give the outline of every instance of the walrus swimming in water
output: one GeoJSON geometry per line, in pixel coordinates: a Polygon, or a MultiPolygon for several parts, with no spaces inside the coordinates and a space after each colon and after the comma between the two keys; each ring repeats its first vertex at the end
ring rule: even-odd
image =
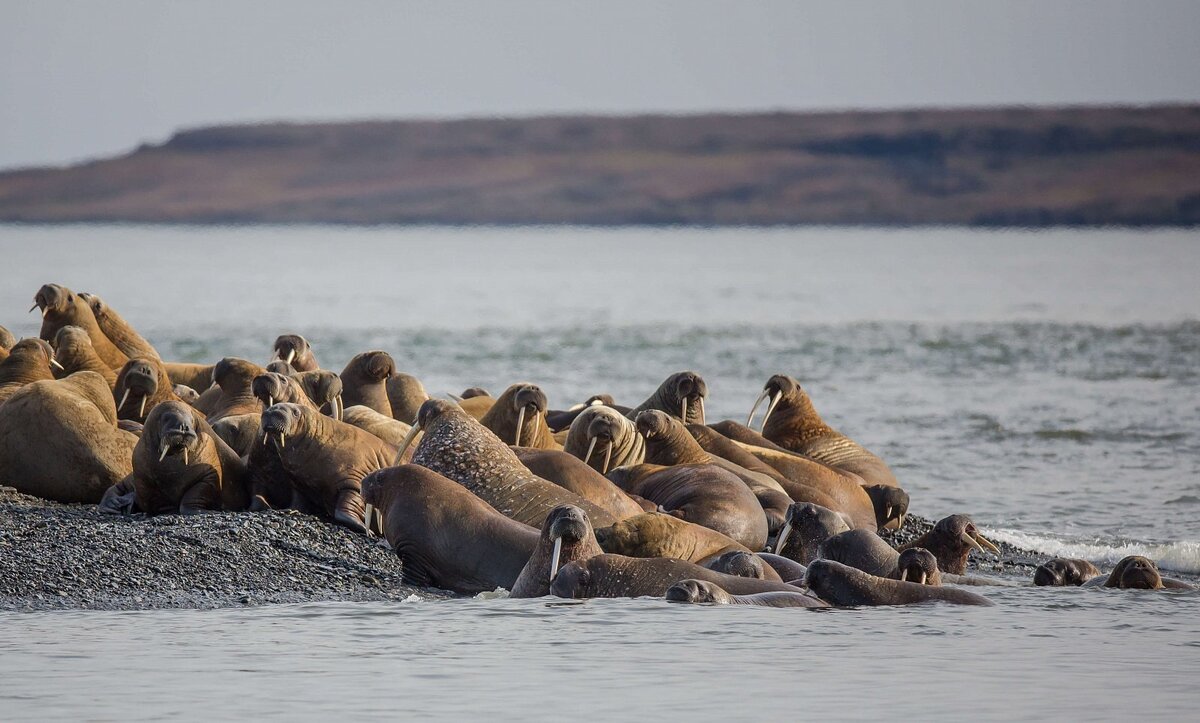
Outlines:
{"type": "Polygon", "coordinates": [[[794,379],[785,375],[774,375],[767,382],[747,421],[748,426],[758,405],[766,397],[771,400],[763,420],[761,435],[785,448],[802,454],[821,463],[858,474],[868,485],[879,484],[898,486],[897,479],[883,460],[825,423],[815,409],[808,395],[794,379]]]}
{"type": "Polygon", "coordinates": [[[46,341],[39,339],[22,339],[13,346],[8,355],[0,364],[0,405],[23,387],[37,381],[54,379],[53,370],[59,366],[54,357],[54,350],[46,341]]]}
{"type": "Polygon", "coordinates": [[[613,519],[622,519],[639,514],[652,505],[644,500],[636,500],[594,469],[586,465],[579,459],[562,451],[513,447],[513,451],[522,464],[535,475],[570,491],[608,511],[613,519]]]}
{"type": "Polygon", "coordinates": [[[833,536],[850,530],[850,526],[843,516],[827,508],[810,503],[796,503],[789,508],[784,526],[777,537],[773,553],[806,565],[818,556],[821,543],[833,536]]]}
{"type": "Polygon", "coordinates": [[[594,534],[600,546],[605,552],[640,558],[663,557],[679,559],[702,565],[730,551],[751,551],[746,546],[719,532],[661,512],[646,512],[617,522],[610,526],[596,529],[594,534]]]}
{"type": "Polygon", "coordinates": [[[1060,558],[1056,557],[1039,565],[1036,569],[1033,578],[1034,586],[1079,586],[1091,579],[1101,575],[1100,570],[1093,564],[1087,560],[1072,558],[1060,558]]]}
{"type": "Polygon", "coordinates": [[[388,542],[403,562],[404,582],[427,587],[436,587],[466,594],[490,591],[500,588],[512,589],[538,544],[538,530],[504,516],[459,484],[421,466],[406,464],[375,471],[362,480],[363,499],[381,515],[384,534],[388,542]]]}
{"type": "Polygon", "coordinates": [[[320,366],[315,357],[308,341],[301,335],[285,334],[277,337],[274,343],[272,361],[281,360],[296,372],[302,372],[319,370],[320,366]]]}
{"type": "Polygon", "coordinates": [[[965,573],[968,556],[971,549],[976,549],[982,552],[986,549],[999,556],[1001,550],[981,534],[969,516],[965,515],[952,515],[938,521],[930,531],[910,542],[899,547],[899,551],[916,547],[924,548],[934,554],[937,559],[939,569],[946,573],[961,575],[965,573]]]}
{"type": "Polygon", "coordinates": [[[391,409],[391,416],[395,419],[410,424],[414,421],[421,405],[430,398],[420,380],[411,374],[396,372],[391,378],[387,379],[385,385],[391,409]]]}
{"type": "Polygon", "coordinates": [[[17,338],[6,328],[0,325],[0,349],[7,351],[11,349],[16,344],[17,338]]]}
{"type": "Polygon", "coordinates": [[[41,309],[43,320],[39,337],[48,342],[52,341],[60,328],[69,325],[74,325],[83,328],[89,336],[96,354],[112,369],[119,369],[129,359],[109,339],[100,328],[91,307],[79,295],[67,288],[54,284],[48,284],[41,287],[34,298],[34,305],[30,310],[41,309]]]}
{"type": "Polygon", "coordinates": [[[124,355],[130,358],[146,358],[161,359],[156,349],[143,337],[121,316],[97,295],[85,292],[78,294],[90,307],[101,331],[124,355]]]}
{"type": "Polygon", "coordinates": [[[480,420],[483,425],[512,446],[543,449],[563,449],[555,440],[544,418],[547,407],[547,397],[540,387],[527,383],[510,385],[480,420]]]}
{"type": "MultiPolygon", "coordinates": [[[[386,351],[368,351],[354,356],[339,375],[343,384],[342,403],[346,406],[363,405],[387,416],[393,415],[385,383],[396,371],[395,362],[386,351]]],[[[411,420],[400,420],[407,422],[411,420]]]]}
{"type": "Polygon", "coordinates": [[[300,511],[317,513],[353,530],[366,533],[361,485],[362,479],[372,472],[389,466],[396,453],[395,448],[367,432],[320,414],[313,409],[290,403],[279,403],[262,412],[261,428],[264,446],[269,446],[278,458],[292,490],[291,507],[300,511]]]}
{"type": "Polygon", "coordinates": [[[988,606],[992,604],[988,599],[975,593],[960,589],[921,584],[876,576],[832,560],[817,559],[808,566],[805,582],[813,593],[826,602],[836,606],[903,605],[939,601],[957,604],[988,606]]]}
{"type": "Polygon", "coordinates": [[[572,505],[561,505],[551,511],[542,526],[538,542],[511,591],[510,597],[515,598],[541,597],[549,594],[551,584],[561,566],[603,554],[594,537],[590,522],[584,511],[572,505]]]}
{"type": "MultiPolygon", "coordinates": [[[[584,510],[594,525],[608,526],[614,521],[612,515],[602,508],[565,489],[531,474],[506,444],[455,404],[444,400],[432,399],[422,404],[408,441],[420,430],[424,435],[412,457],[412,462],[434,470],[461,484],[505,515],[524,523],[540,527],[551,510],[558,505],[573,504],[584,510]]],[[[407,444],[399,452],[403,455],[407,444]]]]}
{"type": "Polygon", "coordinates": [[[59,329],[54,339],[54,358],[62,368],[57,374],[57,378],[62,378],[78,371],[92,371],[101,375],[111,389],[116,383],[116,373],[96,355],[87,332],[80,327],[69,325],[59,329]]]}
{"type": "Polygon", "coordinates": [[[564,445],[564,451],[582,460],[601,474],[606,474],[611,469],[622,466],[633,466],[643,462],[645,454],[645,440],[638,432],[633,422],[613,409],[603,406],[594,406],[582,411],[572,423],[564,445]]]}
{"type": "Polygon", "coordinates": [[[798,590],[791,592],[765,592],[746,595],[732,595],[715,583],[702,580],[687,579],[674,584],[664,593],[664,599],[670,602],[700,604],[746,605],[772,607],[828,608],[828,603],[798,590]]]}
{"type": "Polygon", "coordinates": [[[1195,590],[1195,586],[1185,582],[1161,576],[1155,561],[1143,556],[1133,555],[1121,559],[1108,576],[1094,577],[1085,582],[1082,586],[1128,589],[1172,589],[1195,590]]]}
{"type": "Polygon", "coordinates": [[[755,553],[745,551],[731,550],[715,558],[706,561],[701,565],[714,571],[735,576],[766,580],[784,581],[773,567],[755,553]]]}
{"type": "Polygon", "coordinates": [[[707,395],[707,385],[700,375],[690,370],[672,374],[664,380],[653,394],[639,405],[628,412],[625,416],[634,421],[640,412],[652,409],[656,409],[677,417],[685,424],[705,424],[704,400],[707,395]]]}
{"type": "Polygon", "coordinates": [[[135,435],[119,429],[111,391],[102,377],[94,372],[82,371],[62,380],[44,379],[18,388],[0,407],[0,484],[10,485],[25,493],[66,503],[97,503],[108,488],[124,479],[132,470],[132,452],[139,439],[135,435]]]}
{"type": "Polygon", "coordinates": [[[157,404],[167,401],[184,401],[177,396],[162,363],[157,358],[138,358],[129,360],[118,372],[113,389],[113,394],[119,419],[143,422],[148,414],[157,404]]]}
{"type": "Polygon", "coordinates": [[[774,591],[795,592],[799,589],[782,582],[734,576],[713,571],[693,563],[667,558],[635,558],[606,553],[563,566],[551,586],[551,594],[566,598],[662,597],[670,586],[685,579],[697,579],[715,583],[730,593],[740,595],[774,591]]]}

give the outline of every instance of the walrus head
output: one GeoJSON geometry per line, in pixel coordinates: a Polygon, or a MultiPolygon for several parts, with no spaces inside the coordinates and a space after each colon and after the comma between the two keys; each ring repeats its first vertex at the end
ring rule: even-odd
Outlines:
{"type": "Polygon", "coordinates": [[[635,425],[638,431],[648,442],[658,437],[666,435],[675,421],[671,416],[659,410],[647,410],[639,413],[635,419],[635,425]]]}
{"type": "Polygon", "coordinates": [[[196,390],[189,386],[181,384],[175,384],[172,389],[174,394],[187,404],[194,405],[199,399],[200,394],[196,390]]]}
{"type": "Polygon", "coordinates": [[[940,574],[935,556],[925,548],[909,548],[900,553],[897,563],[897,580],[913,582],[920,584],[937,585],[941,584],[940,574]]]}
{"type": "Polygon", "coordinates": [[[762,559],[752,553],[738,550],[732,550],[722,554],[712,566],[713,570],[734,576],[758,579],[766,579],[767,577],[762,559]]]}
{"type": "Polygon", "coordinates": [[[664,595],[664,599],[671,602],[701,604],[718,604],[729,603],[729,594],[718,586],[711,582],[692,579],[688,579],[676,583],[667,589],[664,595]]]}
{"type": "Polygon", "coordinates": [[[264,403],[264,408],[272,406],[278,401],[282,402],[303,403],[302,399],[307,402],[307,396],[291,377],[272,372],[268,372],[254,377],[251,384],[251,394],[264,403]]]}
{"type": "Polygon", "coordinates": [[[443,415],[448,414],[465,414],[457,404],[448,400],[436,399],[429,399],[423,403],[418,410],[416,419],[409,432],[401,443],[395,459],[394,465],[401,464],[404,453],[411,444],[417,433],[423,429],[427,429],[443,415]]]}
{"type": "Polygon", "coordinates": [[[107,305],[101,297],[93,293],[87,292],[80,292],[79,296],[89,307],[97,319],[101,319],[107,313],[108,309],[107,305]]]}
{"type": "Polygon", "coordinates": [[[909,507],[909,495],[900,487],[878,484],[862,487],[871,499],[875,514],[877,527],[881,530],[895,522],[895,529],[899,530],[903,527],[904,519],[909,507]]]}
{"type": "Polygon", "coordinates": [[[297,371],[305,371],[317,369],[318,365],[313,355],[308,341],[302,336],[291,334],[280,335],[275,341],[273,348],[274,355],[271,361],[282,360],[289,366],[297,371]]]}
{"type": "Polygon", "coordinates": [[[158,393],[158,369],[147,359],[131,359],[119,371],[113,393],[117,403],[118,418],[129,419],[142,419],[146,417],[146,403],[158,393]]]}
{"type": "Polygon", "coordinates": [[[523,435],[525,420],[527,416],[532,420],[536,428],[537,420],[544,415],[548,407],[547,397],[541,388],[533,384],[518,384],[508,388],[502,396],[511,395],[512,408],[517,412],[517,416],[514,446],[520,446],[523,435]]]}
{"type": "Polygon", "coordinates": [[[705,424],[704,404],[707,393],[707,385],[700,375],[691,371],[683,371],[671,375],[660,386],[659,391],[661,400],[665,406],[664,410],[673,415],[679,409],[679,417],[685,424],[690,423],[705,424]]]}
{"type": "Polygon", "coordinates": [[[1034,586],[1080,586],[1089,579],[1099,574],[1094,565],[1084,560],[1065,558],[1054,558],[1043,563],[1036,568],[1033,579],[1034,586]]]}
{"type": "Polygon", "coordinates": [[[806,565],[815,555],[817,547],[826,539],[851,529],[844,518],[836,512],[822,506],[811,503],[795,503],[789,506],[783,527],[778,534],[774,550],[775,554],[787,557],[806,565]]]}
{"type": "Polygon", "coordinates": [[[232,357],[226,357],[217,362],[212,371],[212,381],[217,385],[227,394],[234,395],[244,393],[249,390],[254,378],[266,370],[253,363],[246,360],[232,357]]]}
{"type": "Polygon", "coordinates": [[[1136,555],[1123,558],[1116,566],[1105,583],[1105,587],[1115,587],[1123,589],[1158,589],[1163,587],[1162,579],[1155,562],[1145,557],[1136,555]]]}
{"type": "Polygon", "coordinates": [[[160,464],[169,456],[179,456],[185,466],[191,458],[195,458],[198,452],[200,439],[198,434],[193,410],[184,403],[171,400],[156,405],[149,414],[143,427],[143,439],[157,456],[157,460],[160,464]]]}
{"type": "Polygon", "coordinates": [[[30,312],[39,308],[44,319],[51,312],[67,313],[76,301],[76,296],[71,290],[56,284],[46,284],[41,287],[34,297],[34,305],[30,308],[30,312]]]}
{"type": "Polygon", "coordinates": [[[753,417],[759,405],[766,399],[770,400],[765,414],[761,423],[760,430],[765,429],[768,420],[780,402],[784,400],[792,401],[805,394],[797,381],[788,375],[776,374],[769,378],[759,396],[755,401],[747,418],[746,426],[751,427],[753,417]]]}
{"type": "Polygon", "coordinates": [[[296,435],[300,430],[304,413],[304,408],[294,403],[278,403],[262,411],[260,427],[263,434],[262,441],[264,445],[274,444],[277,453],[286,448],[286,441],[287,437],[296,435]]]}
{"type": "MultiPolygon", "coordinates": [[[[596,469],[602,474],[608,473],[614,447],[621,439],[622,433],[630,422],[613,410],[604,407],[592,412],[586,412],[578,416],[576,422],[582,427],[586,424],[587,451],[582,460],[591,466],[593,454],[598,450],[603,450],[603,463],[596,469]]],[[[640,458],[633,463],[641,462],[640,458]]],[[[571,429],[575,428],[574,422],[571,429]]]]}
{"type": "Polygon", "coordinates": [[[570,598],[584,598],[591,597],[589,590],[593,581],[593,577],[586,565],[587,561],[579,560],[564,565],[559,571],[551,585],[551,594],[559,597],[570,598]]]}
{"type": "Polygon", "coordinates": [[[396,374],[396,364],[388,352],[375,350],[361,353],[352,358],[343,372],[344,377],[348,372],[352,375],[356,375],[365,380],[373,382],[381,382],[396,374]]]}
{"type": "Polygon", "coordinates": [[[0,325],[0,348],[10,350],[16,344],[17,340],[15,336],[6,328],[0,325]]]}
{"type": "Polygon", "coordinates": [[[912,545],[926,548],[935,555],[940,569],[953,574],[964,574],[969,551],[975,549],[981,552],[987,550],[999,556],[1000,550],[996,545],[982,536],[972,519],[968,515],[950,515],[938,521],[932,530],[916,540],[912,545]]]}
{"type": "Polygon", "coordinates": [[[11,349],[9,359],[5,362],[12,367],[24,365],[35,365],[39,367],[44,366],[49,370],[62,369],[61,365],[55,360],[53,347],[47,342],[39,338],[27,338],[19,340],[11,349]]]}
{"type": "Polygon", "coordinates": [[[485,388],[474,386],[466,389],[459,395],[462,400],[478,397],[491,397],[490,393],[485,388]]]}
{"type": "Polygon", "coordinates": [[[290,376],[296,373],[294,368],[283,360],[276,359],[270,362],[264,367],[265,371],[280,374],[286,376],[290,376]]]}
{"type": "MultiPolygon", "coordinates": [[[[57,368],[65,374],[81,369],[88,359],[96,356],[92,346],[91,339],[86,330],[76,325],[67,325],[60,328],[55,335],[53,346],[54,352],[51,365],[57,364],[57,368]]],[[[96,357],[95,361],[104,364],[96,357]]]]}
{"type": "Polygon", "coordinates": [[[543,540],[553,544],[549,573],[552,582],[558,573],[560,559],[565,548],[569,554],[577,545],[593,536],[591,524],[585,511],[573,505],[556,506],[549,514],[543,524],[541,535],[543,540]]]}
{"type": "Polygon", "coordinates": [[[317,408],[328,413],[332,417],[339,420],[343,419],[344,406],[342,402],[343,383],[340,377],[334,372],[326,370],[314,370],[295,374],[293,378],[300,387],[317,408]]]}

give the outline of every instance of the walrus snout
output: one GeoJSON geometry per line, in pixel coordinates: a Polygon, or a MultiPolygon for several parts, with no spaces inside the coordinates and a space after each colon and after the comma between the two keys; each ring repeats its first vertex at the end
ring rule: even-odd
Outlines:
{"type": "Polygon", "coordinates": [[[664,599],[671,602],[692,603],[709,603],[716,602],[711,590],[707,588],[711,583],[690,579],[678,582],[668,588],[664,595],[664,599]]]}
{"type": "Polygon", "coordinates": [[[546,395],[540,387],[532,384],[520,386],[513,396],[513,405],[515,410],[523,410],[531,411],[537,414],[544,413],[548,407],[548,400],[546,395]]]}
{"type": "Polygon", "coordinates": [[[670,425],[669,416],[665,413],[659,410],[647,410],[638,414],[635,420],[635,426],[637,430],[645,439],[650,440],[656,436],[666,432],[670,425]]]}
{"type": "Polygon", "coordinates": [[[41,287],[34,297],[34,304],[29,311],[40,308],[44,318],[50,310],[63,311],[72,301],[72,295],[65,288],[55,284],[46,284],[41,287]]]}
{"type": "Polygon", "coordinates": [[[1035,571],[1033,579],[1035,586],[1064,586],[1068,584],[1068,567],[1062,560],[1055,558],[1039,565],[1035,571]]]}
{"type": "Polygon", "coordinates": [[[303,360],[310,349],[309,343],[303,336],[288,334],[279,336],[275,341],[273,348],[275,359],[281,360],[290,367],[298,360],[303,360]]]}
{"type": "Polygon", "coordinates": [[[909,495],[901,488],[888,485],[878,484],[869,486],[863,488],[871,499],[876,519],[876,525],[881,530],[889,526],[892,522],[896,522],[895,529],[903,528],[904,519],[909,507],[909,495]]]}
{"type": "Polygon", "coordinates": [[[251,387],[252,395],[262,401],[266,407],[274,406],[275,399],[283,399],[288,397],[287,388],[290,383],[290,379],[282,374],[271,372],[257,376],[252,380],[251,387]]]}
{"type": "Polygon", "coordinates": [[[936,558],[932,553],[923,548],[910,548],[901,552],[897,562],[897,579],[914,583],[935,585],[940,584],[940,576],[936,558]]]}
{"type": "Polygon", "coordinates": [[[1126,589],[1156,589],[1162,586],[1161,576],[1155,563],[1147,558],[1140,556],[1130,556],[1118,563],[1118,568],[1122,568],[1119,580],[1119,587],[1126,589]]]}
{"type": "Polygon", "coordinates": [[[573,544],[585,539],[591,530],[590,522],[585,511],[574,505],[561,505],[552,510],[548,518],[551,522],[549,529],[549,536],[551,540],[562,539],[568,543],[573,544]]]}
{"type": "Polygon", "coordinates": [[[281,450],[286,447],[286,437],[294,434],[302,414],[301,408],[297,405],[292,403],[278,403],[264,410],[261,416],[260,427],[263,433],[263,445],[273,440],[281,450]]]}
{"type": "Polygon", "coordinates": [[[680,402],[680,418],[685,424],[693,421],[701,425],[705,424],[704,401],[707,396],[707,385],[703,378],[697,373],[690,371],[678,373],[675,384],[676,395],[680,402]],[[694,413],[689,416],[689,407],[694,413]]]}

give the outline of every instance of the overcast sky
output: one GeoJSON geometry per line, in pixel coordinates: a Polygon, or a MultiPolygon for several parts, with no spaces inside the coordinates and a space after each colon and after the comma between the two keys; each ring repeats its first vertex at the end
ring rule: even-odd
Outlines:
{"type": "Polygon", "coordinates": [[[143,142],[160,142],[176,128],[235,121],[598,112],[606,113],[969,105],[1200,101],[1200,1],[1084,0],[869,2],[769,2],[502,0],[464,2],[207,0],[203,2],[2,0],[0,4],[0,167],[65,162],[125,151],[143,142]]]}

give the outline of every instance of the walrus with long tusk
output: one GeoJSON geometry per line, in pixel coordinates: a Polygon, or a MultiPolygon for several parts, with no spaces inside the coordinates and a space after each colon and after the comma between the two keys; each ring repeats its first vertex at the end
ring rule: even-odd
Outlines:
{"type": "Polygon", "coordinates": [[[461,484],[505,515],[526,524],[540,526],[553,508],[562,504],[573,504],[584,510],[595,525],[606,526],[614,521],[611,513],[575,494],[535,475],[522,465],[508,445],[455,404],[445,400],[432,399],[421,405],[416,422],[397,457],[401,456],[418,432],[424,433],[411,461],[432,469],[461,484]]]}
{"type": "Polygon", "coordinates": [[[602,475],[616,467],[642,464],[645,454],[645,440],[638,432],[633,422],[615,410],[605,406],[592,406],[581,412],[572,423],[564,445],[564,451],[580,459],[602,475]]]}
{"type": "Polygon", "coordinates": [[[90,307],[101,331],[123,354],[130,358],[146,358],[161,359],[156,349],[98,295],[85,292],[78,294],[90,307]]]}
{"type": "Polygon", "coordinates": [[[604,553],[596,542],[589,519],[584,511],[572,505],[562,505],[553,509],[543,523],[537,544],[517,580],[511,589],[510,597],[515,598],[541,597],[549,594],[551,584],[561,567],[577,560],[584,560],[604,553]]]}
{"type": "Polygon", "coordinates": [[[839,562],[879,577],[898,579],[907,571],[909,576],[924,569],[927,580],[934,575],[927,556],[932,557],[940,582],[963,585],[1012,586],[1011,582],[998,579],[966,575],[961,572],[952,572],[942,566],[941,561],[933,551],[924,548],[915,541],[897,551],[872,532],[865,530],[852,530],[832,536],[819,545],[818,558],[839,562]]]}
{"type": "Polygon", "coordinates": [[[120,369],[113,387],[113,395],[116,402],[118,418],[142,423],[153,408],[158,404],[165,401],[184,401],[176,395],[162,362],[155,358],[139,358],[130,360],[120,369]]]}
{"type": "Polygon", "coordinates": [[[253,378],[251,384],[251,392],[263,405],[264,409],[280,402],[293,403],[315,410],[319,409],[317,405],[311,400],[297,381],[292,377],[272,372],[266,372],[253,378]]]}
{"type": "Polygon", "coordinates": [[[19,341],[12,347],[7,358],[0,362],[0,405],[23,387],[34,382],[54,379],[53,370],[62,366],[54,359],[54,351],[50,344],[41,339],[26,338],[19,341]]]}
{"type": "Polygon", "coordinates": [[[895,579],[929,585],[940,585],[942,581],[936,558],[932,553],[922,548],[909,548],[900,553],[896,564],[895,579]]]}
{"type": "Polygon", "coordinates": [[[784,525],[777,536],[773,553],[804,565],[808,564],[819,555],[820,546],[825,540],[851,529],[846,519],[834,511],[819,505],[808,503],[796,503],[789,508],[784,525]]]}
{"type": "Polygon", "coordinates": [[[663,381],[655,392],[642,403],[628,412],[625,416],[634,421],[642,411],[657,409],[678,418],[685,424],[705,424],[704,400],[707,395],[707,386],[701,375],[691,371],[683,371],[672,374],[663,381]]]}
{"type": "Polygon", "coordinates": [[[952,515],[938,521],[930,531],[910,542],[898,548],[900,552],[909,548],[923,548],[933,553],[937,560],[939,569],[946,573],[964,575],[969,553],[973,548],[981,552],[989,551],[999,557],[1000,549],[981,534],[971,518],[966,515],[952,515]]]}
{"type": "Polygon", "coordinates": [[[148,514],[189,514],[218,510],[236,511],[247,509],[248,499],[245,483],[245,464],[237,454],[217,436],[198,412],[183,402],[171,400],[156,405],[146,419],[141,437],[133,451],[131,475],[106,493],[100,504],[109,511],[119,511],[129,503],[122,501],[127,490],[133,492],[137,507],[148,514]]]}
{"type": "Polygon", "coordinates": [[[664,593],[664,598],[667,602],[701,604],[746,605],[768,607],[829,608],[829,604],[798,589],[793,592],[772,591],[745,595],[732,595],[715,583],[702,580],[687,579],[674,584],[664,593]]]}
{"type": "Polygon", "coordinates": [[[313,371],[321,368],[315,357],[308,341],[300,335],[286,334],[278,336],[274,342],[272,361],[281,360],[292,369],[298,372],[313,371]]]}
{"type": "MultiPolygon", "coordinates": [[[[339,375],[343,384],[342,401],[345,406],[364,405],[386,416],[392,416],[392,411],[385,383],[396,371],[395,361],[386,351],[368,351],[354,356],[339,375]]],[[[400,420],[410,424],[412,420],[400,420]]]]}
{"type": "Polygon", "coordinates": [[[342,419],[345,406],[342,395],[343,384],[339,376],[334,372],[327,370],[315,370],[302,372],[294,372],[288,376],[299,385],[306,395],[319,410],[336,419],[342,419]]]}
{"type": "Polygon", "coordinates": [[[946,602],[955,604],[989,606],[993,604],[987,598],[966,590],[879,577],[832,560],[817,559],[808,566],[805,581],[812,593],[831,605],[844,606],[904,605],[931,602],[946,602]]]}
{"type": "Polygon", "coordinates": [[[48,284],[41,287],[34,298],[34,304],[30,311],[40,309],[43,319],[39,337],[48,342],[52,341],[60,328],[69,325],[74,325],[83,328],[89,336],[96,354],[112,369],[119,369],[128,359],[101,330],[91,308],[85,300],[68,288],[55,284],[48,284]]]}
{"type": "Polygon", "coordinates": [[[81,327],[69,325],[59,328],[54,340],[54,358],[61,367],[56,376],[62,378],[78,371],[92,371],[101,375],[111,388],[115,385],[117,374],[101,360],[92,347],[90,337],[81,327]]]}
{"type": "Polygon", "coordinates": [[[541,387],[528,383],[519,383],[508,387],[480,420],[483,425],[512,446],[542,449],[563,449],[555,440],[545,420],[547,398],[541,387]]]}
{"type": "Polygon", "coordinates": [[[762,423],[762,436],[786,449],[802,454],[818,462],[859,475],[867,485],[882,484],[898,487],[897,479],[883,460],[843,434],[826,424],[815,409],[809,396],[793,378],[778,373],[770,378],[752,409],[747,421],[749,425],[758,406],[764,399],[771,399],[762,423]]]}
{"type": "Polygon", "coordinates": [[[406,464],[379,470],[368,475],[362,481],[363,499],[381,519],[381,527],[388,543],[402,560],[404,579],[407,583],[471,594],[503,588],[512,589],[535,551],[540,536],[537,529],[504,516],[459,484],[419,465],[406,464]]]}

